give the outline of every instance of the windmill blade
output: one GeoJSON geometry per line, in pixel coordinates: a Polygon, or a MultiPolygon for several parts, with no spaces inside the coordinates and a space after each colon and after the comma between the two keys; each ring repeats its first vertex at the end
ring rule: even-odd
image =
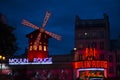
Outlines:
{"type": "Polygon", "coordinates": [[[46,14],[44,20],[42,24],[42,28],[44,28],[47,22],[51,15],[51,13],[47,11],[46,10],[46,14]]]}
{"type": "Polygon", "coordinates": [[[39,27],[35,25],[24,19],[23,18],[22,23],[23,25],[36,29],[41,29],[39,27]]]}
{"type": "Polygon", "coordinates": [[[45,31],[45,33],[58,40],[61,40],[61,36],[53,33],[51,32],[45,31]]]}
{"type": "Polygon", "coordinates": [[[34,43],[34,46],[38,47],[40,39],[41,39],[41,32],[39,32],[37,37],[34,43]]]}

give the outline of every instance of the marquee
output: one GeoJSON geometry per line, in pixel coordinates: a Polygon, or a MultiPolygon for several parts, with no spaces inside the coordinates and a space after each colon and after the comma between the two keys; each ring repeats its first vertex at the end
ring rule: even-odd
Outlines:
{"type": "Polygon", "coordinates": [[[35,58],[34,57],[33,62],[29,62],[28,58],[13,58],[9,59],[9,65],[24,65],[37,64],[52,64],[52,58],[51,57],[49,58],[35,58]]]}
{"type": "Polygon", "coordinates": [[[75,68],[107,68],[107,61],[97,61],[92,60],[88,61],[83,61],[75,62],[74,65],[75,68]]]}

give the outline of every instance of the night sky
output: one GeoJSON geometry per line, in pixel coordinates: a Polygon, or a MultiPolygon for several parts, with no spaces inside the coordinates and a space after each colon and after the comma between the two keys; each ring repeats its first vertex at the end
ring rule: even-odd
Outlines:
{"type": "Polygon", "coordinates": [[[53,55],[54,54],[66,54],[70,53],[70,49],[71,51],[74,47],[74,31],[75,15],[79,15],[81,19],[97,19],[104,18],[103,14],[106,13],[109,17],[111,33],[111,38],[117,38],[120,33],[120,0],[0,0],[0,13],[4,14],[6,16],[8,24],[12,26],[16,27],[15,33],[17,38],[17,45],[18,43],[20,48],[16,53],[16,54],[20,54],[24,53],[25,47],[29,46],[28,45],[28,40],[25,35],[31,32],[35,30],[34,29],[27,27],[21,24],[22,19],[25,19],[40,27],[43,21],[45,13],[47,10],[51,12],[52,14],[47,24],[46,25],[45,30],[58,34],[62,36],[62,40],[60,41],[58,41],[52,38],[49,41],[49,53],[53,55]]]}

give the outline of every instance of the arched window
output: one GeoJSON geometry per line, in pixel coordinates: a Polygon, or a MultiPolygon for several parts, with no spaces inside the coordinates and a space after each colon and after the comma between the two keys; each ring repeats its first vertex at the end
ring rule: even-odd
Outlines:
{"type": "Polygon", "coordinates": [[[32,46],[30,46],[29,48],[30,52],[32,50],[32,46]]]}
{"type": "Polygon", "coordinates": [[[47,47],[45,45],[44,47],[44,51],[47,51],[47,47]]]}
{"type": "Polygon", "coordinates": [[[39,50],[42,50],[42,45],[39,45],[39,50]]]}
{"type": "Polygon", "coordinates": [[[33,45],[33,50],[37,50],[37,46],[35,45],[33,45]]]}

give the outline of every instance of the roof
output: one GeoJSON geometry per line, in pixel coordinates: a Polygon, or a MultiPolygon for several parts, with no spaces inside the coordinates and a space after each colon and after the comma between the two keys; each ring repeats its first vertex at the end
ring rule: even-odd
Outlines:
{"type": "Polygon", "coordinates": [[[104,28],[108,26],[109,25],[108,20],[108,16],[104,15],[104,18],[102,19],[80,19],[79,16],[76,16],[75,21],[75,28],[92,28],[90,27],[94,28],[92,27],[100,28],[98,27],[104,28]]]}
{"type": "MultiPolygon", "coordinates": [[[[30,38],[31,35],[35,37],[38,35],[39,31],[40,30],[34,30],[34,31],[26,35],[27,38],[30,38]]],[[[46,36],[50,37],[48,34],[44,33],[41,34],[44,35],[48,35],[46,36]]]]}

